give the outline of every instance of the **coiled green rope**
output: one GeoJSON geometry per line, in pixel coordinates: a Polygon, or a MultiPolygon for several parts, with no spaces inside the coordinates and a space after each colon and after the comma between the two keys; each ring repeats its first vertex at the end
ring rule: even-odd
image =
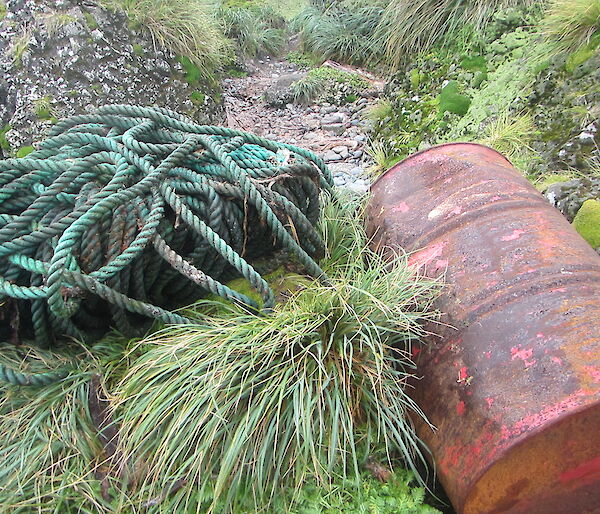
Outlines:
{"type": "MultiPolygon", "coordinates": [[[[185,117],[165,109],[123,105],[105,106],[92,115],[76,116],[59,122],[38,150],[24,158],[0,160],[0,302],[16,302],[20,314],[27,303],[25,325],[31,325],[31,335],[38,345],[47,346],[59,335],[86,340],[101,336],[112,326],[125,334],[134,334],[148,317],[167,323],[189,323],[187,318],[169,309],[209,292],[258,310],[259,306],[250,298],[227,287],[219,279],[233,272],[243,275],[262,297],[264,310],[273,306],[274,296],[269,286],[247,261],[281,247],[291,251],[311,276],[324,277],[315,259],[322,255],[323,245],[314,227],[319,215],[319,191],[331,187],[332,179],[323,161],[311,152],[228,128],[197,125],[185,117]]],[[[0,365],[0,379],[20,385],[41,385],[62,378],[63,371],[27,375],[0,365]]]]}

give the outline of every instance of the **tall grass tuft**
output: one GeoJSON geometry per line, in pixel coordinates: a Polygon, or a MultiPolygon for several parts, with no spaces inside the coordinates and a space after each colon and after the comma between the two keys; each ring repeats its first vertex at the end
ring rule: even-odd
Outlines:
{"type": "Polygon", "coordinates": [[[533,151],[530,145],[534,139],[536,134],[536,127],[531,113],[524,113],[516,114],[506,111],[498,116],[498,117],[487,125],[483,131],[482,138],[477,142],[491,147],[503,154],[510,159],[516,159],[520,161],[528,157],[530,158],[533,151]]]}
{"type": "Polygon", "coordinates": [[[171,500],[171,508],[197,508],[197,498],[213,497],[212,509],[222,510],[224,503],[234,510],[242,497],[264,507],[286,486],[298,490],[306,479],[313,478],[324,487],[336,476],[359,476],[359,467],[375,445],[382,444],[389,454],[397,451],[412,469],[423,457],[409,417],[423,414],[405,392],[415,371],[410,352],[424,332],[419,322],[427,318],[434,285],[418,276],[401,255],[392,263],[386,263],[368,249],[357,202],[343,201],[344,207],[331,203],[326,207],[322,229],[329,250],[324,265],[331,281],[327,286],[317,282],[290,294],[286,301],[277,305],[271,316],[259,317],[233,310],[218,309],[209,316],[201,314],[211,303],[198,303],[196,325],[170,327],[139,343],[135,351],[141,352],[121,382],[115,397],[115,413],[119,420],[125,460],[139,467],[141,487],[157,495],[177,481],[192,485],[171,500]]]}
{"type": "MultiPolygon", "coordinates": [[[[115,504],[99,490],[99,476],[107,466],[106,457],[89,409],[89,388],[92,375],[98,373],[118,379],[122,374],[123,343],[114,336],[95,346],[92,353],[80,346],[78,358],[78,370],[61,382],[42,388],[20,388],[3,385],[0,390],[0,458],[3,464],[0,470],[0,511],[5,512],[115,512],[115,504]]],[[[72,364],[75,346],[71,346],[68,352],[61,353],[30,350],[26,360],[32,365],[28,371],[72,364]]],[[[2,360],[13,367],[18,367],[22,359],[8,347],[1,348],[2,360]]],[[[106,474],[106,491],[114,485],[106,474]]]]}
{"type": "Polygon", "coordinates": [[[542,21],[542,31],[557,53],[568,53],[573,52],[589,44],[593,38],[597,39],[595,44],[600,44],[600,0],[551,0],[546,15],[542,21]]]}
{"type": "Polygon", "coordinates": [[[537,0],[475,0],[471,1],[441,0],[390,0],[385,9],[373,41],[374,45],[384,45],[387,61],[393,66],[397,66],[408,56],[425,50],[436,44],[443,44],[449,41],[466,27],[470,27],[476,32],[481,31],[496,11],[507,7],[525,4],[533,4],[537,0]]]}
{"type": "Polygon", "coordinates": [[[270,6],[249,4],[240,6],[229,6],[225,4],[219,9],[218,14],[224,26],[225,34],[230,38],[236,41],[241,53],[249,57],[254,57],[261,54],[275,55],[279,54],[285,43],[285,30],[286,20],[270,6]]]}
{"type": "Polygon", "coordinates": [[[330,6],[324,10],[314,7],[310,7],[300,12],[294,21],[294,27],[298,30],[303,51],[311,54],[322,61],[329,59],[355,65],[376,65],[381,59],[383,46],[371,38],[380,22],[383,9],[380,2],[367,3],[362,1],[356,5],[347,5],[351,2],[346,1],[330,6]]]}
{"type": "Polygon", "coordinates": [[[151,36],[155,43],[190,59],[200,70],[205,76],[209,76],[211,71],[219,68],[228,57],[229,44],[222,31],[218,21],[215,16],[215,9],[209,0],[101,0],[102,5],[108,8],[123,12],[127,15],[132,25],[148,32],[151,36]]]}

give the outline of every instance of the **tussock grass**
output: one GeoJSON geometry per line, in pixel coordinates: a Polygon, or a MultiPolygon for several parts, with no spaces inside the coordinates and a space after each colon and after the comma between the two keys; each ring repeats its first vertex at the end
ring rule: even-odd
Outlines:
{"type": "Polygon", "coordinates": [[[280,53],[285,44],[285,30],[286,20],[270,6],[249,4],[245,6],[231,6],[223,5],[217,13],[224,26],[225,34],[236,42],[242,54],[251,57],[263,54],[276,55],[280,53]]]}
{"type": "Polygon", "coordinates": [[[316,282],[293,294],[268,317],[258,317],[232,310],[199,317],[195,326],[170,327],[139,343],[141,353],[119,385],[115,407],[121,426],[122,450],[128,462],[138,462],[144,469],[143,487],[157,494],[178,479],[197,486],[179,495],[178,506],[183,509],[194,505],[194,496],[212,495],[215,510],[220,499],[234,509],[242,496],[264,506],[282,491],[283,484],[298,491],[306,479],[314,478],[324,487],[337,475],[359,476],[359,468],[375,444],[381,444],[390,452],[399,452],[413,470],[416,460],[424,461],[408,415],[422,416],[421,411],[405,393],[414,368],[411,358],[411,347],[423,333],[419,323],[427,316],[433,285],[417,276],[402,256],[389,265],[366,248],[366,239],[355,213],[356,203],[344,209],[328,206],[322,232],[329,245],[325,268],[331,279],[329,286],[316,282]]]}
{"type": "MultiPolygon", "coordinates": [[[[3,464],[0,470],[0,509],[4,512],[77,512],[114,512],[115,504],[105,499],[98,489],[97,475],[107,465],[89,410],[89,382],[93,373],[100,372],[115,379],[121,376],[123,347],[120,337],[111,337],[100,343],[90,352],[83,347],[73,346],[63,352],[36,350],[29,350],[27,360],[30,372],[74,364],[74,359],[79,362],[79,369],[61,382],[42,388],[20,388],[3,385],[0,391],[0,458],[3,464]]],[[[3,361],[15,368],[20,366],[22,358],[7,346],[0,350],[3,361]]]]}
{"type": "Polygon", "coordinates": [[[597,44],[600,44],[600,0],[551,0],[542,23],[542,31],[552,46],[556,53],[569,53],[574,52],[590,43],[593,37],[597,38],[597,44]]]}
{"type": "MultiPolygon", "coordinates": [[[[350,197],[326,203],[319,229],[328,245],[322,266],[330,278],[328,286],[305,279],[270,316],[258,317],[219,302],[202,301],[187,310],[197,324],[166,327],[144,340],[127,342],[115,335],[89,349],[73,344],[62,353],[33,351],[28,355],[29,371],[76,362],[76,370],[66,380],[46,388],[20,389],[4,386],[0,393],[0,456],[5,464],[0,472],[0,510],[15,512],[208,512],[268,512],[274,500],[280,507],[308,494],[303,485],[319,489],[358,486],[364,459],[374,451],[388,460],[400,456],[416,474],[416,462],[425,463],[409,417],[423,415],[406,393],[415,370],[410,351],[424,333],[421,322],[434,317],[429,308],[437,287],[408,267],[404,254],[389,264],[370,251],[362,223],[362,205],[350,197]],[[91,400],[93,393],[107,399],[111,404],[99,413],[91,400]],[[105,377],[100,386],[92,378],[96,372],[105,377]],[[118,435],[106,442],[112,426],[118,435]]],[[[0,356],[14,367],[22,358],[3,347],[0,356]]]]}
{"type": "Polygon", "coordinates": [[[214,15],[215,11],[214,6],[207,0],[100,0],[104,7],[123,12],[127,15],[132,25],[148,32],[151,36],[155,43],[190,59],[200,70],[204,75],[209,76],[211,71],[219,68],[224,61],[228,59],[229,44],[222,31],[218,21],[214,15]]]}
{"type": "Polygon", "coordinates": [[[471,27],[476,32],[481,31],[496,10],[520,4],[532,4],[537,0],[475,0],[467,2],[452,0],[390,0],[384,11],[373,40],[373,45],[384,45],[387,61],[393,66],[397,67],[406,56],[425,50],[437,44],[443,44],[467,27],[471,27]]]}
{"type": "Polygon", "coordinates": [[[491,147],[503,154],[510,159],[521,159],[527,156],[530,156],[533,151],[530,145],[536,135],[536,126],[530,113],[514,114],[505,112],[488,124],[484,130],[482,138],[477,142],[491,147]]]}
{"type": "Polygon", "coordinates": [[[298,30],[303,51],[311,54],[322,61],[329,59],[341,62],[357,65],[376,65],[381,59],[383,48],[381,44],[372,37],[381,19],[382,7],[379,2],[369,3],[361,2],[356,5],[347,5],[351,2],[340,2],[339,6],[335,4],[324,10],[313,7],[309,7],[298,14],[294,21],[294,27],[298,30]]]}

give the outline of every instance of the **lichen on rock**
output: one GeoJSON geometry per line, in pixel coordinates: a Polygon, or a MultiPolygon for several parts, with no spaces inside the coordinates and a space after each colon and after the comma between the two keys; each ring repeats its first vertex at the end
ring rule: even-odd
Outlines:
{"type": "Polygon", "coordinates": [[[9,127],[4,136],[7,144],[2,146],[5,154],[9,144],[12,154],[43,139],[57,118],[90,112],[104,104],[125,103],[160,106],[184,113],[201,123],[215,123],[223,120],[223,108],[216,102],[215,85],[196,80],[192,83],[186,80],[186,73],[181,63],[171,51],[157,46],[143,30],[138,31],[131,27],[124,15],[108,11],[92,1],[64,0],[5,0],[6,14],[0,21],[0,127],[9,127]],[[205,95],[203,102],[192,101],[201,94],[205,95]]]}

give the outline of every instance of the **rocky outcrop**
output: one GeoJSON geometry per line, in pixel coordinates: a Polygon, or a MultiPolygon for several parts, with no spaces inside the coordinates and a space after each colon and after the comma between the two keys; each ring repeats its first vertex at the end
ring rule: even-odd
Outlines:
{"type": "Polygon", "coordinates": [[[96,107],[112,103],[127,103],[162,106],[186,114],[201,123],[214,123],[222,121],[223,110],[220,104],[220,96],[214,89],[198,79],[198,70],[190,69],[191,63],[165,49],[157,47],[146,32],[133,30],[124,15],[107,11],[95,2],[83,0],[4,0],[6,12],[0,23],[0,143],[6,155],[8,148],[13,153],[43,139],[57,118],[93,111],[96,107]]]}
{"type": "Polygon", "coordinates": [[[583,177],[553,184],[548,187],[543,193],[550,203],[563,213],[568,220],[572,222],[585,201],[592,199],[600,198],[600,177],[583,177]]]}

